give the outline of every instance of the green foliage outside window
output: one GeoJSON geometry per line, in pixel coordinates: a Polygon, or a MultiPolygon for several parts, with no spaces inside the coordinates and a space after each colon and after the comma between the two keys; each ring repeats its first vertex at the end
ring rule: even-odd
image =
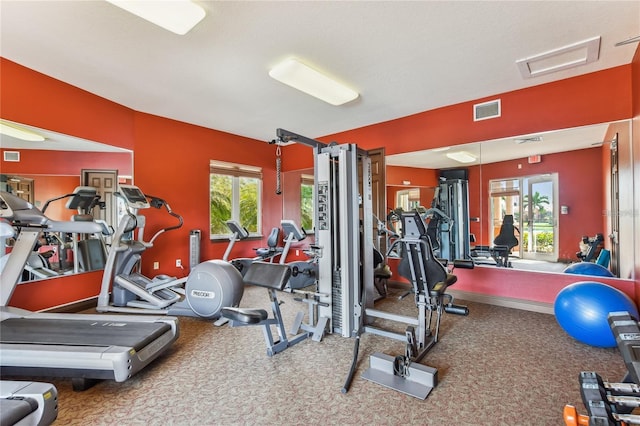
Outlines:
{"type": "Polygon", "coordinates": [[[240,197],[239,202],[240,222],[250,233],[254,233],[258,232],[258,214],[259,208],[258,204],[259,200],[259,180],[254,178],[240,177],[240,197]]]}
{"type": "Polygon", "coordinates": [[[231,219],[232,203],[232,176],[214,174],[210,174],[210,216],[211,218],[210,231],[212,235],[219,235],[229,233],[226,221],[231,219]]]}
{"type": "Polygon", "coordinates": [[[260,209],[260,188],[261,180],[257,178],[243,177],[222,174],[210,173],[210,234],[216,236],[226,235],[230,232],[226,224],[227,220],[235,219],[251,233],[260,233],[259,223],[260,209]]]}
{"type": "Polygon", "coordinates": [[[313,193],[314,185],[302,183],[301,186],[301,226],[306,230],[313,230],[314,211],[313,207],[314,195],[313,193]]]}

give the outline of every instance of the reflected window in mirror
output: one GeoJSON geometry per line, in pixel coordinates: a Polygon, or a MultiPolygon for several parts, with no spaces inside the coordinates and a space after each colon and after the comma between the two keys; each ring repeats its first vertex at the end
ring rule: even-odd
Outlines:
{"type": "Polygon", "coordinates": [[[301,208],[301,225],[303,229],[308,230],[314,229],[314,176],[302,174],[301,177],[300,192],[301,190],[301,200],[300,204],[301,208]]]}
{"type": "Polygon", "coordinates": [[[489,185],[490,190],[489,203],[491,208],[490,235],[493,240],[499,233],[505,216],[512,216],[520,245],[514,249],[514,254],[525,259],[550,261],[556,263],[558,250],[558,210],[556,206],[558,179],[557,173],[551,173],[510,179],[490,180],[489,185]]]}
{"type": "Polygon", "coordinates": [[[250,235],[257,236],[261,234],[261,210],[262,170],[258,167],[211,160],[210,165],[210,239],[227,238],[231,233],[225,222],[229,220],[235,220],[248,230],[250,235]]]}
{"type": "Polygon", "coordinates": [[[421,201],[420,196],[420,188],[412,188],[404,190],[399,190],[396,194],[396,208],[400,208],[405,211],[410,211],[415,209],[420,206],[421,201]]]}

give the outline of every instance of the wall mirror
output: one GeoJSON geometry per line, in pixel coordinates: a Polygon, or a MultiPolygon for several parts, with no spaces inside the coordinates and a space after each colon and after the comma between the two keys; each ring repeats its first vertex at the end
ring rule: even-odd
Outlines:
{"type": "Polygon", "coordinates": [[[309,233],[313,231],[313,200],[314,168],[308,168],[306,169],[294,170],[283,173],[282,180],[283,212],[283,219],[290,219],[297,223],[309,233]]]}
{"type": "MultiPolygon", "coordinates": [[[[67,199],[52,201],[47,205],[48,201],[72,193],[77,186],[100,180],[103,186],[100,190],[104,208],[93,209],[94,217],[105,222],[109,226],[117,228],[118,206],[108,185],[117,188],[117,183],[131,182],[133,166],[133,153],[128,150],[96,142],[86,140],[23,124],[2,120],[3,131],[0,141],[2,153],[1,188],[29,201],[41,210],[46,206],[45,215],[51,219],[69,221],[77,211],[67,208],[67,199]],[[3,133],[7,126],[30,132],[33,139],[40,136],[42,140],[27,140],[3,133]]],[[[103,266],[91,254],[97,245],[92,240],[79,246],[73,243],[74,236],[51,233],[40,239],[38,246],[30,259],[23,277],[23,281],[54,278],[66,275],[99,269],[103,266]],[[78,262],[83,257],[94,261],[78,262]],[[90,251],[83,254],[80,250],[90,251]]],[[[109,236],[104,236],[104,244],[110,244],[109,236]]],[[[8,239],[9,251],[12,242],[8,239]]]]}
{"type": "MultiPolygon", "coordinates": [[[[631,128],[629,120],[492,140],[387,156],[387,202],[390,208],[398,207],[405,193],[420,189],[419,202],[426,207],[435,188],[413,184],[422,173],[425,181],[437,182],[440,169],[465,169],[468,175],[470,231],[475,237],[475,245],[492,246],[506,214],[514,219],[518,244],[512,250],[511,262],[514,269],[562,272],[568,263],[580,261],[577,255],[584,237],[594,241],[598,234],[602,235],[611,251],[610,269],[623,278],[633,278],[633,240],[612,228],[613,217],[626,221],[625,215],[616,212],[632,211],[632,203],[622,190],[617,198],[618,206],[612,204],[612,183],[617,182],[619,188],[632,187],[631,128]],[[617,149],[618,166],[612,166],[612,146],[617,149]]],[[[478,259],[479,264],[495,265],[494,259],[478,259]]]]}

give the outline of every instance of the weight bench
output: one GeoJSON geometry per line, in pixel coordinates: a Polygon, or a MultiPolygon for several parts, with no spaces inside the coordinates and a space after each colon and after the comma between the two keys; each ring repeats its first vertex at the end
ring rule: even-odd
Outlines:
{"type": "Polygon", "coordinates": [[[259,325],[263,327],[263,332],[267,349],[267,355],[272,356],[292,346],[309,337],[310,333],[304,332],[288,338],[280,309],[280,303],[277,298],[277,291],[283,291],[291,275],[291,268],[287,265],[257,261],[251,264],[244,277],[244,283],[266,288],[269,294],[273,314],[273,318],[269,318],[267,310],[254,308],[223,307],[221,313],[223,317],[229,319],[231,327],[242,326],[259,325]],[[270,326],[276,326],[279,339],[275,340],[270,326]]]}

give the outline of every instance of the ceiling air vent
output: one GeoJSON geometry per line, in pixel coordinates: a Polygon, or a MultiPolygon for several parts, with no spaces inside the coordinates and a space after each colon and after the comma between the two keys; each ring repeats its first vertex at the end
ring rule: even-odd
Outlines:
{"type": "Polygon", "coordinates": [[[4,161],[9,162],[19,162],[20,160],[20,152],[18,151],[4,151],[4,161]]]}
{"type": "Polygon", "coordinates": [[[474,121],[478,121],[483,120],[500,117],[501,115],[501,104],[500,99],[473,105],[474,111],[474,121]]]}

